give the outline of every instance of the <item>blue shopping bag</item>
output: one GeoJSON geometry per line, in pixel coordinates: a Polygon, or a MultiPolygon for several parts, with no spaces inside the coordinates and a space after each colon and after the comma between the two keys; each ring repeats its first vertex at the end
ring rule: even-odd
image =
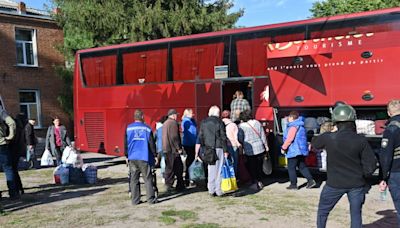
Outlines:
{"type": "Polygon", "coordinates": [[[221,171],[221,177],[222,179],[221,184],[221,188],[222,192],[227,193],[235,191],[238,189],[233,165],[231,163],[227,158],[224,158],[224,162],[221,171]]]}

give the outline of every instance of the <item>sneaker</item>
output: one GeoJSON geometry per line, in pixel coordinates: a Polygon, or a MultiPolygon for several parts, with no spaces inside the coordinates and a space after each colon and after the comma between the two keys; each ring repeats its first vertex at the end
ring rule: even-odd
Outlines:
{"type": "Polygon", "coordinates": [[[216,197],[218,195],[215,193],[209,193],[209,196],[212,197],[216,197]]]}
{"type": "Polygon", "coordinates": [[[258,189],[262,189],[264,186],[262,182],[260,180],[257,184],[258,189]]]}
{"type": "Polygon", "coordinates": [[[298,189],[297,185],[289,185],[289,186],[285,188],[288,190],[298,190],[298,189]]]}
{"type": "Polygon", "coordinates": [[[310,180],[312,181],[308,181],[306,188],[309,189],[314,188],[312,187],[316,186],[316,181],[314,180],[310,180]]]}

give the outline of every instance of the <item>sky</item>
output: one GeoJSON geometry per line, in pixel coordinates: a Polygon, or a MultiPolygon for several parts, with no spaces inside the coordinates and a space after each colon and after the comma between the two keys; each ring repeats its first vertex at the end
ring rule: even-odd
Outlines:
{"type": "MultiPolygon", "coordinates": [[[[244,14],[239,20],[236,25],[246,27],[284,22],[306,19],[312,16],[309,10],[313,4],[316,0],[234,0],[234,6],[233,11],[236,11],[241,8],[245,10],[244,14]]],[[[21,0],[25,2],[28,7],[39,9],[44,9],[44,4],[49,4],[51,0],[21,0]]]]}

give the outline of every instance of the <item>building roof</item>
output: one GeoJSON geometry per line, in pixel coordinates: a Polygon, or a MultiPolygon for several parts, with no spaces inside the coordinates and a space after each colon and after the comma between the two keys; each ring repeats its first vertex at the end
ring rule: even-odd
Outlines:
{"type": "Polygon", "coordinates": [[[52,19],[49,12],[42,10],[32,8],[27,6],[25,12],[20,12],[19,9],[19,4],[21,3],[11,0],[0,0],[0,13],[6,14],[17,15],[27,17],[32,17],[41,19],[45,19],[52,20],[52,19]]]}

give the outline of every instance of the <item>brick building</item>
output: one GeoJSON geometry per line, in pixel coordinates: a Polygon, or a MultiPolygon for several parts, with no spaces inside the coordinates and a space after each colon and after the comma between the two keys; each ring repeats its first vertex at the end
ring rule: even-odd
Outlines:
{"type": "Polygon", "coordinates": [[[63,31],[50,16],[47,12],[36,10],[28,7],[22,2],[18,3],[10,0],[0,0],[0,94],[8,113],[14,116],[18,113],[23,112],[29,117],[33,117],[37,119],[37,124],[36,128],[39,136],[43,136],[51,122],[52,117],[59,116],[64,124],[71,130],[71,123],[67,115],[61,108],[57,100],[57,97],[62,87],[62,82],[56,74],[53,66],[65,64],[64,59],[56,47],[63,44],[63,31]]]}

